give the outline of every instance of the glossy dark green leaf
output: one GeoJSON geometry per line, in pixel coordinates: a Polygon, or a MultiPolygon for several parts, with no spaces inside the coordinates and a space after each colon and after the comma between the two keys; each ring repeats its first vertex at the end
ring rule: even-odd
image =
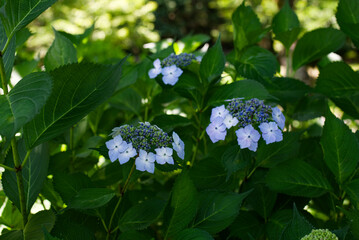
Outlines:
{"type": "MultiPolygon", "coordinates": [[[[14,37],[10,42],[6,51],[4,55],[2,56],[5,70],[5,75],[8,82],[10,79],[15,58],[16,42],[16,37],[14,37]]],[[[0,50],[2,50],[4,48],[6,43],[8,39],[6,34],[4,26],[1,19],[0,20],[0,50]]],[[[2,84],[1,87],[2,89],[2,84]]]]}
{"type": "Polygon", "coordinates": [[[343,46],[345,42],[345,34],[339,30],[331,28],[320,28],[307,33],[299,40],[294,51],[293,56],[293,69],[296,70],[300,67],[324,56],[331,52],[335,52],[343,46]],[[330,39],[330,41],[327,40],[330,39]]]}
{"type": "Polygon", "coordinates": [[[349,36],[352,40],[358,49],[359,47],[359,5],[358,1],[354,0],[340,0],[337,9],[336,18],[341,30],[349,36]]]}
{"type": "MultiPolygon", "coordinates": [[[[47,173],[49,161],[49,152],[47,144],[43,144],[38,146],[32,150],[27,163],[23,168],[22,174],[25,193],[26,209],[29,213],[33,204],[36,200],[42,188],[44,182],[47,176],[47,173]]],[[[13,172],[6,171],[3,175],[2,183],[4,188],[5,192],[11,201],[20,209],[20,203],[18,193],[18,189],[17,185],[16,174],[13,172]]],[[[26,154],[26,150],[23,141],[19,141],[18,148],[20,158],[22,162],[26,154]]],[[[14,167],[13,161],[12,156],[7,158],[7,165],[14,167]]]]}
{"type": "Polygon", "coordinates": [[[293,214],[292,210],[287,209],[283,209],[285,210],[280,210],[274,213],[269,219],[266,225],[266,232],[269,239],[270,240],[278,240],[278,238],[286,227],[292,218],[293,214]]]}
{"type": "Polygon", "coordinates": [[[76,63],[77,61],[77,54],[76,50],[73,45],[72,42],[60,33],[53,29],[53,30],[55,34],[55,39],[52,44],[47,53],[44,60],[44,64],[47,71],[51,71],[61,66],[72,63],[76,63]]]}
{"type": "Polygon", "coordinates": [[[323,177],[320,171],[316,169],[307,163],[303,161],[297,160],[292,159],[292,160],[282,164],[270,169],[266,178],[266,182],[271,190],[293,196],[314,197],[318,197],[332,189],[327,179],[323,177]]]}
{"type": "Polygon", "coordinates": [[[232,15],[232,22],[234,30],[234,45],[237,55],[244,48],[248,46],[252,45],[258,42],[263,37],[266,30],[263,30],[260,22],[257,16],[253,10],[250,6],[245,6],[244,1],[234,12],[232,15]]]}
{"type": "Polygon", "coordinates": [[[263,226],[262,224],[254,212],[242,211],[240,211],[237,218],[235,220],[230,226],[229,228],[231,237],[236,239],[247,240],[258,239],[258,238],[261,234],[263,231],[263,226]]]}
{"type": "Polygon", "coordinates": [[[354,179],[344,185],[344,190],[346,191],[350,198],[353,205],[356,206],[357,209],[359,209],[359,179],[354,179]]]}
{"type": "Polygon", "coordinates": [[[338,183],[342,183],[355,171],[359,158],[356,156],[359,156],[359,145],[358,141],[355,136],[351,131],[342,121],[338,119],[328,110],[326,115],[326,119],[320,144],[321,143],[324,155],[324,160],[327,165],[336,178],[338,183]]]}
{"type": "Polygon", "coordinates": [[[44,227],[47,231],[51,231],[55,223],[55,214],[50,210],[46,211],[41,211],[37,213],[34,215],[30,215],[29,220],[24,229],[24,240],[35,240],[33,239],[43,240],[44,238],[44,234],[43,229],[44,227]]]}
{"type": "Polygon", "coordinates": [[[312,89],[303,82],[297,79],[292,78],[280,77],[277,77],[273,78],[270,84],[267,88],[270,93],[270,94],[279,99],[281,103],[289,103],[297,101],[303,97],[310,92],[311,92],[312,89]]]}
{"type": "Polygon", "coordinates": [[[157,199],[149,199],[132,207],[126,211],[119,221],[119,227],[122,232],[134,230],[141,230],[146,228],[155,221],[159,216],[163,210],[165,206],[165,201],[157,199]]]}
{"type": "Polygon", "coordinates": [[[324,94],[329,97],[342,97],[355,95],[359,95],[359,74],[354,71],[350,66],[343,62],[334,62],[327,65],[322,69],[321,68],[320,74],[317,81],[316,89],[320,92],[324,94]]]}
{"type": "Polygon", "coordinates": [[[0,96],[1,115],[0,116],[0,134],[9,138],[10,139],[23,125],[32,120],[44,105],[51,92],[52,82],[50,75],[44,72],[40,72],[36,73],[32,73],[24,78],[11,90],[7,96],[0,96]]]}
{"type": "Polygon", "coordinates": [[[281,235],[280,240],[296,240],[300,239],[306,235],[310,233],[313,228],[313,226],[309,223],[307,221],[304,217],[300,215],[295,205],[294,204],[293,211],[293,217],[289,224],[286,227],[281,235]]]}
{"type": "Polygon", "coordinates": [[[203,230],[194,228],[190,228],[182,231],[176,236],[175,240],[214,240],[214,238],[207,232],[203,230]]]}
{"type": "Polygon", "coordinates": [[[291,8],[288,1],[286,0],[283,7],[282,8],[274,17],[272,23],[273,33],[275,34],[275,38],[281,42],[285,47],[288,50],[292,44],[297,38],[300,32],[300,24],[298,18],[296,14],[291,8]]]}
{"type": "Polygon", "coordinates": [[[269,51],[263,48],[257,46],[253,46],[245,50],[238,60],[238,64],[236,67],[238,74],[246,78],[257,80],[261,80],[267,78],[272,78],[279,68],[278,62],[275,56],[269,51]]]}
{"type": "Polygon", "coordinates": [[[202,82],[211,82],[218,79],[221,75],[224,69],[225,61],[225,57],[222,49],[220,36],[217,40],[215,44],[215,45],[210,48],[203,57],[203,58],[200,65],[200,76],[202,80],[202,82]]]}
{"type": "Polygon", "coordinates": [[[198,210],[194,221],[192,227],[202,229],[212,234],[219,232],[229,226],[234,220],[237,216],[239,212],[241,205],[243,201],[249,194],[249,192],[239,194],[235,193],[226,193],[214,191],[205,191],[200,194],[200,202],[198,210]]]}
{"type": "Polygon", "coordinates": [[[166,227],[165,238],[168,236],[173,236],[177,234],[187,226],[193,218],[196,213],[196,210],[198,205],[199,199],[197,191],[188,173],[189,172],[183,172],[178,176],[172,189],[172,194],[168,204],[164,213],[165,218],[164,223],[166,227]]]}
{"type": "Polygon", "coordinates": [[[271,98],[270,94],[268,92],[264,86],[258,82],[253,80],[240,80],[229,84],[223,85],[219,87],[214,89],[214,94],[210,97],[209,102],[210,105],[214,105],[222,103],[226,100],[234,98],[243,98],[247,99],[256,98],[263,100],[271,98]]]}
{"type": "Polygon", "coordinates": [[[78,209],[89,209],[98,208],[107,204],[115,195],[114,191],[110,189],[104,188],[83,188],[79,190],[79,191],[70,201],[68,205],[69,208],[78,209]]]}
{"type": "Polygon", "coordinates": [[[32,21],[53,4],[57,1],[55,0],[9,0],[11,1],[6,1],[5,10],[2,15],[2,20],[8,37],[11,38],[15,33],[23,28],[32,21]]]}
{"type": "Polygon", "coordinates": [[[109,66],[87,63],[71,64],[60,67],[50,73],[54,81],[53,86],[53,90],[44,107],[36,117],[24,127],[24,136],[26,144],[29,149],[62,133],[74,124],[78,122],[90,112],[110,97],[117,85],[119,80],[122,60],[120,63],[113,66],[109,66]]]}

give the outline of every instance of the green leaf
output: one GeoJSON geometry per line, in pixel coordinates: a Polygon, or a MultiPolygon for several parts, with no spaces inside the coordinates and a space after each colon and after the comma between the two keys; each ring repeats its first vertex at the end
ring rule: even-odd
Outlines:
{"type": "Polygon", "coordinates": [[[332,189],[327,179],[322,176],[321,172],[310,165],[306,162],[292,159],[292,160],[287,162],[279,165],[269,170],[268,174],[266,178],[266,182],[271,189],[278,192],[293,196],[314,197],[320,196],[328,191],[332,190],[332,189]]]}
{"type": "Polygon", "coordinates": [[[7,96],[0,96],[1,115],[0,116],[0,134],[10,139],[22,126],[32,120],[41,109],[45,103],[51,92],[52,82],[50,75],[44,72],[39,72],[30,74],[17,83],[7,96]]]}
{"type": "Polygon", "coordinates": [[[273,208],[276,202],[277,196],[277,194],[270,190],[263,184],[256,184],[253,186],[253,190],[246,200],[246,203],[251,206],[253,210],[266,220],[267,220],[270,215],[273,208]]]}
{"type": "Polygon", "coordinates": [[[293,69],[296,70],[300,67],[324,56],[339,49],[344,45],[345,41],[345,34],[339,30],[331,28],[320,28],[307,33],[299,40],[294,51],[293,56],[293,69]],[[330,41],[327,40],[330,39],[330,41]]]}
{"type": "Polygon", "coordinates": [[[337,182],[341,184],[354,172],[358,163],[359,159],[357,156],[359,156],[359,145],[358,141],[355,136],[351,131],[342,121],[338,119],[328,110],[326,116],[326,120],[323,128],[323,132],[322,137],[320,143],[322,147],[324,155],[324,160],[327,165],[336,178],[337,182]]]}
{"type": "Polygon", "coordinates": [[[340,108],[347,114],[351,116],[356,119],[359,119],[359,95],[354,95],[356,96],[342,97],[331,97],[331,100],[340,108]]]}
{"type": "Polygon", "coordinates": [[[54,79],[53,90],[44,107],[40,113],[30,122],[24,128],[24,136],[26,144],[29,149],[60,134],[79,121],[94,109],[110,97],[117,85],[120,74],[122,60],[120,63],[113,66],[109,66],[87,63],[71,64],[56,69],[50,73],[54,79]]]}
{"type": "Polygon", "coordinates": [[[0,240],[21,240],[25,239],[23,237],[23,231],[21,230],[14,230],[16,231],[11,231],[4,233],[0,236],[0,240]]]}
{"type": "Polygon", "coordinates": [[[115,195],[114,191],[113,190],[105,188],[82,188],[70,201],[68,205],[69,208],[78,209],[89,209],[98,208],[107,204],[115,195]]]}
{"type": "Polygon", "coordinates": [[[213,94],[208,101],[210,105],[215,105],[223,103],[226,100],[234,98],[243,98],[247,99],[256,98],[263,100],[271,98],[271,96],[263,85],[256,81],[252,80],[240,80],[229,84],[223,85],[213,89],[213,94]]]}
{"type": "Polygon", "coordinates": [[[253,46],[245,50],[238,60],[238,65],[235,67],[240,75],[246,78],[258,80],[262,80],[266,78],[272,78],[279,68],[278,62],[275,56],[271,52],[267,50],[257,46],[253,46]]]}
{"type": "Polygon", "coordinates": [[[313,228],[313,226],[307,222],[305,218],[300,215],[294,203],[293,212],[293,217],[291,221],[287,226],[281,235],[280,240],[296,240],[300,239],[306,235],[310,233],[313,228]]]}
{"type": "Polygon", "coordinates": [[[24,240],[43,240],[44,238],[44,234],[43,229],[44,227],[47,231],[51,231],[55,223],[55,217],[54,213],[50,210],[46,211],[41,211],[37,213],[34,215],[30,215],[30,216],[29,220],[24,229],[24,240]]]}
{"type": "MultiPolygon", "coordinates": [[[[245,169],[251,165],[252,157],[250,153],[246,150],[242,150],[238,145],[234,145],[234,146],[227,147],[226,151],[222,154],[222,164],[224,165],[226,172],[226,182],[230,178],[232,174],[240,170],[244,170],[245,169]]],[[[198,165],[195,165],[192,169],[196,167],[198,165]]]]}
{"type": "Polygon", "coordinates": [[[342,97],[354,95],[359,95],[359,74],[352,70],[350,66],[343,62],[335,62],[327,64],[322,70],[321,68],[320,74],[317,81],[316,89],[320,92],[324,94],[329,97],[342,97]]]}
{"type": "Polygon", "coordinates": [[[264,34],[268,30],[263,30],[260,22],[257,16],[250,6],[245,6],[244,1],[234,12],[232,15],[232,22],[234,29],[234,45],[237,56],[241,50],[246,47],[254,44],[260,41],[264,34]]]}
{"type": "MultiPolygon", "coordinates": [[[[10,42],[7,49],[2,57],[3,58],[4,66],[5,70],[6,80],[9,81],[14,63],[15,58],[16,42],[16,38],[14,37],[10,42]]],[[[6,35],[5,28],[0,18],[0,49],[1,51],[4,47],[8,39],[6,35]]],[[[2,84],[1,87],[2,89],[2,84]]]]}
{"type": "Polygon", "coordinates": [[[287,209],[283,209],[285,210],[280,210],[274,213],[269,219],[266,225],[266,230],[269,240],[278,240],[278,236],[280,236],[283,231],[292,218],[293,214],[291,210],[287,209]]]}
{"type": "Polygon", "coordinates": [[[22,227],[22,217],[20,212],[16,206],[7,198],[5,198],[5,193],[3,192],[0,194],[4,195],[4,202],[1,202],[0,204],[2,211],[0,218],[0,224],[4,225],[13,229],[21,229],[22,227]]]}
{"type": "Polygon", "coordinates": [[[151,224],[158,218],[165,206],[165,201],[157,199],[149,199],[128,209],[120,219],[119,222],[119,227],[122,232],[134,230],[141,230],[147,228],[151,224]]]}
{"type": "Polygon", "coordinates": [[[52,44],[47,53],[44,60],[44,64],[47,71],[51,71],[61,66],[72,63],[76,63],[77,61],[77,55],[76,50],[71,41],[64,36],[60,33],[53,29],[53,30],[55,34],[55,39],[52,44]]]}
{"type": "Polygon", "coordinates": [[[81,34],[71,34],[61,31],[58,32],[60,33],[68,39],[73,43],[77,45],[80,45],[83,40],[90,36],[93,32],[95,28],[95,24],[92,24],[89,28],[85,29],[85,31],[81,34]]]}
{"type": "Polygon", "coordinates": [[[197,191],[192,181],[189,176],[188,172],[183,172],[178,176],[172,189],[172,194],[168,204],[164,213],[164,223],[167,229],[165,235],[165,239],[168,236],[173,236],[177,234],[187,226],[193,218],[196,213],[197,208],[199,199],[197,191]]]}
{"type": "Polygon", "coordinates": [[[212,191],[205,191],[200,194],[200,202],[198,210],[192,227],[199,228],[204,230],[212,234],[219,232],[229,226],[234,220],[237,216],[241,206],[243,200],[248,196],[250,192],[240,193],[242,194],[232,193],[224,193],[212,191]]]}
{"type": "Polygon", "coordinates": [[[298,79],[283,77],[276,77],[271,80],[270,84],[267,88],[270,93],[270,94],[279,99],[281,103],[289,103],[297,101],[303,97],[308,93],[311,92],[311,88],[298,79]]]}
{"type": "Polygon", "coordinates": [[[248,240],[258,239],[262,232],[263,226],[254,212],[242,211],[240,211],[237,218],[235,220],[231,225],[229,228],[230,230],[230,235],[234,240],[233,236],[235,239],[248,240]]]}
{"type": "Polygon", "coordinates": [[[176,236],[175,240],[214,240],[214,238],[207,232],[200,229],[193,228],[189,228],[182,231],[176,236]]]}
{"type": "Polygon", "coordinates": [[[187,118],[177,115],[168,115],[162,114],[164,115],[159,115],[155,117],[151,123],[152,125],[156,125],[163,130],[163,131],[168,132],[172,131],[174,128],[179,127],[185,127],[191,124],[191,121],[187,118]]]}
{"type": "Polygon", "coordinates": [[[209,82],[209,83],[220,78],[225,66],[225,57],[222,49],[220,36],[217,40],[215,44],[215,45],[210,48],[203,57],[203,58],[200,65],[200,75],[203,83],[204,82],[209,82]]]}
{"type": "Polygon", "coordinates": [[[355,209],[350,209],[350,212],[349,210],[341,209],[344,213],[346,217],[349,221],[350,229],[351,233],[355,236],[354,237],[358,239],[359,237],[359,211],[355,209]]]}
{"type": "Polygon", "coordinates": [[[353,180],[352,180],[348,183],[343,186],[345,187],[343,187],[345,191],[349,196],[353,205],[359,210],[359,179],[355,179],[353,180]]]}
{"type": "Polygon", "coordinates": [[[293,132],[283,132],[283,141],[270,144],[266,144],[263,142],[260,143],[257,153],[257,157],[256,162],[257,166],[266,167],[272,167],[277,165],[288,160],[290,161],[294,157],[298,155],[299,147],[299,140],[300,134],[293,132]]]}
{"type": "Polygon", "coordinates": [[[117,109],[123,110],[129,112],[131,112],[137,115],[140,115],[141,107],[142,105],[141,100],[141,96],[132,88],[127,88],[113,96],[109,101],[111,105],[117,109]]]}
{"type": "MultiPolygon", "coordinates": [[[[25,193],[26,209],[29,213],[33,204],[36,200],[42,188],[44,182],[47,176],[47,172],[48,168],[49,160],[48,146],[44,144],[38,146],[32,150],[27,163],[23,168],[22,174],[25,193]]],[[[14,172],[5,171],[3,175],[2,181],[5,192],[11,201],[20,209],[20,203],[18,194],[18,190],[16,176],[14,172]]],[[[25,144],[21,140],[18,145],[18,149],[20,158],[22,162],[26,154],[25,144]]],[[[10,155],[6,160],[7,165],[13,167],[13,162],[12,155],[10,155]]]]}
{"type": "Polygon", "coordinates": [[[7,35],[10,38],[18,31],[22,29],[36,18],[49,7],[57,1],[55,0],[7,0],[5,7],[5,12],[1,16],[7,35]]]}
{"type": "Polygon", "coordinates": [[[340,0],[337,9],[336,18],[341,30],[349,36],[352,40],[358,49],[359,47],[359,5],[358,1],[354,0],[340,0]]]}
{"type": "Polygon", "coordinates": [[[147,240],[151,240],[154,239],[150,236],[146,235],[145,236],[143,232],[130,231],[128,232],[124,232],[120,234],[118,240],[129,240],[136,239],[147,240]]]}
{"type": "Polygon", "coordinates": [[[286,0],[283,7],[282,8],[274,17],[272,22],[272,26],[274,34],[275,34],[275,38],[281,42],[285,47],[288,51],[292,44],[297,38],[300,32],[300,24],[297,16],[294,11],[293,11],[289,5],[289,2],[286,0]]]}

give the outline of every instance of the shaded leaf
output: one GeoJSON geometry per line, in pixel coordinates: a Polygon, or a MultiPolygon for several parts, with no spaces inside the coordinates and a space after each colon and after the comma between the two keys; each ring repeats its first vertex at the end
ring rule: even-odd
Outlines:
{"type": "Polygon", "coordinates": [[[352,40],[358,49],[359,47],[359,5],[358,1],[354,0],[340,0],[338,5],[336,14],[336,18],[341,30],[349,36],[352,40]]]}
{"type": "Polygon", "coordinates": [[[83,188],[79,190],[79,191],[70,201],[68,205],[69,208],[80,209],[88,209],[97,208],[107,204],[115,195],[115,194],[112,189],[102,188],[83,188]]]}
{"type": "Polygon", "coordinates": [[[308,93],[311,92],[311,88],[305,84],[301,81],[293,78],[281,77],[274,77],[267,88],[271,95],[278,98],[279,99],[281,103],[286,103],[293,102],[297,101],[303,97],[308,93]]]}
{"type": "Polygon", "coordinates": [[[230,231],[230,235],[236,239],[247,240],[257,239],[259,237],[263,230],[262,229],[262,224],[256,216],[254,212],[242,211],[240,211],[237,218],[235,220],[229,227],[230,231]]]}
{"type": "Polygon", "coordinates": [[[344,190],[346,191],[350,198],[353,205],[359,210],[359,179],[356,179],[352,180],[348,183],[344,185],[344,190]]]}
{"type": "Polygon", "coordinates": [[[30,216],[29,220],[24,229],[24,240],[32,240],[36,239],[40,240],[45,239],[43,229],[44,227],[47,231],[51,231],[55,223],[55,214],[50,210],[46,211],[41,211],[37,213],[34,215],[30,215],[30,216]]]}
{"type": "Polygon", "coordinates": [[[17,230],[13,231],[10,231],[5,233],[0,236],[0,240],[21,240],[25,239],[23,237],[23,231],[21,230],[17,230]]]}
{"type": "Polygon", "coordinates": [[[288,209],[283,209],[285,210],[280,210],[274,213],[269,219],[266,225],[266,230],[269,240],[278,240],[278,236],[280,236],[283,231],[292,218],[294,212],[288,209]]]}
{"type": "MultiPolygon", "coordinates": [[[[13,37],[10,42],[7,49],[2,57],[3,59],[4,66],[5,70],[5,75],[8,82],[10,79],[15,58],[16,43],[16,39],[17,38],[13,37]]],[[[3,50],[8,39],[6,35],[5,29],[1,19],[0,20],[0,50],[3,50]]],[[[1,87],[2,89],[2,84],[1,87]]]]}
{"type": "Polygon", "coordinates": [[[243,150],[237,145],[233,145],[235,146],[228,147],[222,156],[222,163],[224,166],[227,173],[226,180],[227,182],[229,178],[230,178],[232,174],[240,170],[243,170],[250,166],[252,158],[251,159],[251,155],[248,150],[243,150]]]}
{"type": "Polygon", "coordinates": [[[203,230],[194,228],[190,228],[182,231],[177,235],[175,239],[178,240],[213,240],[214,238],[207,232],[203,230]]]}

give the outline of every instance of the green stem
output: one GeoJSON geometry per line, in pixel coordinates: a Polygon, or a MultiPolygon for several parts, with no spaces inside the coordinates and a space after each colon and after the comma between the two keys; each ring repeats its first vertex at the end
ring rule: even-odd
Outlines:
{"type": "Polygon", "coordinates": [[[26,209],[26,203],[24,187],[23,183],[22,172],[22,166],[20,160],[19,154],[18,153],[16,140],[14,137],[11,141],[12,150],[13,154],[14,163],[16,172],[17,183],[19,195],[20,205],[20,209],[22,216],[23,223],[23,227],[25,227],[28,220],[28,217],[26,209]]]}
{"type": "Polygon", "coordinates": [[[135,167],[135,162],[134,162],[131,169],[129,174],[127,178],[123,188],[122,189],[120,193],[119,199],[111,216],[108,228],[107,229],[107,235],[106,240],[109,240],[110,238],[111,233],[115,232],[118,229],[116,228],[112,230],[111,229],[112,223],[115,215],[122,200],[123,196],[126,191],[130,181],[130,179],[134,171],[135,167]]]}
{"type": "Polygon", "coordinates": [[[1,167],[7,170],[11,171],[16,172],[15,168],[12,168],[8,166],[1,164],[0,163],[0,167],[1,167]]]}
{"type": "Polygon", "coordinates": [[[286,49],[286,77],[290,77],[291,75],[291,66],[292,68],[291,64],[292,66],[291,62],[290,49],[286,49]]]}
{"type": "Polygon", "coordinates": [[[3,61],[2,56],[2,52],[0,52],[0,73],[2,85],[3,91],[4,91],[4,95],[7,95],[8,94],[7,83],[5,74],[5,70],[3,61]]]}
{"type": "Polygon", "coordinates": [[[21,165],[21,167],[22,169],[25,165],[30,156],[31,151],[29,150],[28,150],[24,159],[21,165]]]}

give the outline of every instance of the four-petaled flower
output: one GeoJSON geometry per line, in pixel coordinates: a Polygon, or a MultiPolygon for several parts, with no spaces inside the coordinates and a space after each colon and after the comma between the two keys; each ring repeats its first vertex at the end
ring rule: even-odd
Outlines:
{"type": "Polygon", "coordinates": [[[172,85],[172,86],[176,84],[179,78],[183,72],[182,70],[175,65],[171,65],[173,66],[164,67],[162,70],[163,77],[162,79],[165,84],[172,85]]]}
{"type": "Polygon", "coordinates": [[[247,125],[246,127],[238,129],[236,132],[238,144],[241,148],[241,149],[246,148],[250,149],[252,151],[257,151],[258,141],[260,139],[260,135],[258,131],[254,129],[252,125],[247,125]]]}
{"type": "Polygon", "coordinates": [[[232,116],[231,114],[227,114],[224,119],[223,121],[224,125],[228,128],[226,129],[230,129],[232,127],[236,126],[238,123],[239,122],[237,118],[232,116]]]}
{"type": "Polygon", "coordinates": [[[261,129],[263,139],[265,140],[266,144],[268,144],[281,141],[283,140],[283,136],[281,130],[280,130],[275,122],[270,122],[268,123],[262,123],[259,125],[260,131],[261,129]]]}
{"type": "Polygon", "coordinates": [[[127,144],[127,149],[120,153],[118,157],[120,164],[123,164],[129,161],[129,159],[137,155],[137,153],[135,149],[133,148],[132,143],[128,143],[130,144],[127,144]]]}
{"type": "Polygon", "coordinates": [[[172,144],[173,148],[177,153],[178,157],[182,159],[183,161],[185,153],[184,150],[184,143],[179,137],[177,134],[178,133],[173,132],[173,138],[174,142],[172,144]]]}
{"type": "Polygon", "coordinates": [[[277,123],[279,127],[283,130],[283,129],[285,125],[285,117],[281,111],[278,107],[274,107],[273,109],[272,107],[272,116],[273,120],[277,123]]]}
{"type": "Polygon", "coordinates": [[[154,173],[154,169],[155,165],[154,166],[155,158],[155,154],[150,152],[148,153],[145,151],[141,149],[140,148],[139,157],[137,157],[135,161],[136,169],[140,171],[148,171],[146,172],[154,173]]]}
{"type": "Polygon", "coordinates": [[[216,117],[209,125],[206,129],[206,131],[210,138],[213,143],[214,143],[220,140],[224,140],[226,136],[227,132],[226,131],[226,126],[223,122],[223,119],[220,117],[216,117]]]}
{"type": "Polygon", "coordinates": [[[106,142],[106,145],[109,150],[109,157],[112,162],[118,159],[120,153],[121,153],[127,149],[128,148],[128,144],[124,141],[120,135],[118,135],[113,139],[106,142]]]}
{"type": "Polygon", "coordinates": [[[156,153],[156,162],[159,164],[166,164],[164,163],[174,164],[174,160],[172,156],[173,152],[173,149],[171,148],[166,147],[163,147],[155,149],[156,153]]]}
{"type": "Polygon", "coordinates": [[[229,114],[229,111],[224,107],[226,106],[222,105],[218,107],[212,109],[211,118],[210,116],[210,121],[213,122],[215,118],[219,117],[223,119],[222,120],[226,117],[227,114],[229,114]]]}
{"type": "Polygon", "coordinates": [[[153,64],[154,66],[154,68],[150,69],[148,73],[149,77],[152,79],[156,77],[162,72],[161,61],[158,59],[156,59],[153,64]]]}

